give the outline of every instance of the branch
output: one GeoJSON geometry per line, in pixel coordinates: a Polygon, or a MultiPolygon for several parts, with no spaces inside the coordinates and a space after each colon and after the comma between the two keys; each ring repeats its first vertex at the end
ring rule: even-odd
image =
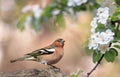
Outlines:
{"type": "Polygon", "coordinates": [[[120,21],[117,21],[117,27],[116,28],[114,37],[117,37],[117,33],[119,29],[120,23],[120,21]]]}
{"type": "Polygon", "coordinates": [[[104,56],[104,54],[102,54],[101,58],[99,60],[92,70],[91,71],[87,73],[87,77],[89,77],[92,73],[98,66],[101,62],[104,56]]]}
{"type": "MultiPolygon", "coordinates": [[[[93,70],[94,72],[95,70],[101,62],[105,54],[102,54],[102,55],[97,63],[91,71],[87,73],[87,77],[88,77],[92,74],[93,70]]],[[[114,38],[118,36],[117,35],[120,25],[120,19],[119,21],[115,21],[118,23],[116,28],[114,38]]],[[[111,47],[112,42],[111,44],[110,42],[109,47],[111,47]]],[[[115,24],[115,23],[114,22],[114,24],[115,24]]]]}

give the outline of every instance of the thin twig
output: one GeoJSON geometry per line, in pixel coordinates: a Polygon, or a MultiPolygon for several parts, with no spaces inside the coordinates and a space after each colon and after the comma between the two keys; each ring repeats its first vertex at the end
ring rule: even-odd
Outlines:
{"type": "Polygon", "coordinates": [[[104,56],[104,54],[102,54],[101,58],[99,60],[92,70],[91,71],[87,73],[87,77],[89,77],[91,74],[98,66],[102,60],[104,56]]]}
{"type": "Polygon", "coordinates": [[[119,31],[120,21],[117,22],[117,27],[116,28],[114,37],[117,37],[118,29],[119,31]]]}

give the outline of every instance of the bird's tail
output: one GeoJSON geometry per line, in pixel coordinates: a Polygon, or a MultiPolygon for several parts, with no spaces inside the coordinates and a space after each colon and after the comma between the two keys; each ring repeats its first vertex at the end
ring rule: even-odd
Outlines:
{"type": "Polygon", "coordinates": [[[27,55],[24,57],[19,58],[12,60],[9,61],[12,63],[13,63],[17,61],[23,61],[34,60],[34,56],[33,58],[31,55],[27,55]]]}

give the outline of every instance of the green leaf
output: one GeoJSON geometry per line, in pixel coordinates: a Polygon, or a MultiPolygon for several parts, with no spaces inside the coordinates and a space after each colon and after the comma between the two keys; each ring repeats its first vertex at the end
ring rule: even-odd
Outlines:
{"type": "Polygon", "coordinates": [[[114,21],[120,20],[120,6],[116,8],[115,11],[111,17],[113,22],[114,21]]]}
{"type": "Polygon", "coordinates": [[[114,48],[109,49],[113,51],[117,54],[115,55],[118,56],[118,53],[116,49],[114,48]]]}
{"type": "Polygon", "coordinates": [[[112,32],[116,31],[115,30],[115,24],[114,24],[110,22],[109,21],[106,27],[108,30],[108,28],[113,31],[112,32]]]}
{"type": "Polygon", "coordinates": [[[53,9],[49,6],[45,8],[43,13],[39,20],[41,23],[44,22],[48,22],[49,18],[52,16],[51,11],[53,9]]]}
{"type": "Polygon", "coordinates": [[[52,16],[51,13],[52,8],[48,6],[49,7],[46,7],[44,11],[43,16],[51,17],[52,16]]]}
{"type": "Polygon", "coordinates": [[[70,77],[78,77],[78,76],[74,74],[70,77]]]}
{"type": "Polygon", "coordinates": [[[101,0],[96,0],[96,2],[100,2],[99,3],[103,1],[101,0]]]}
{"type": "Polygon", "coordinates": [[[80,70],[75,74],[72,74],[71,77],[79,77],[79,75],[84,71],[80,70]]]}
{"type": "Polygon", "coordinates": [[[98,28],[97,26],[96,31],[100,31],[101,32],[105,30],[105,28],[104,24],[98,23],[98,28]]]}
{"type": "Polygon", "coordinates": [[[67,4],[68,0],[61,0],[61,2],[64,2],[62,3],[67,4]]]}
{"type": "Polygon", "coordinates": [[[98,4],[98,1],[94,0],[88,0],[89,7],[91,11],[92,11],[100,7],[100,4],[98,4]]]}
{"type": "MultiPolygon", "coordinates": [[[[58,3],[57,5],[65,4],[64,5],[67,4],[68,0],[53,0],[55,3],[58,3]],[[59,2],[61,2],[59,3],[59,2]],[[60,4],[60,3],[62,3],[60,4]]],[[[66,6],[68,6],[66,5],[66,6]]],[[[64,6],[63,7],[64,7],[64,6]]]]}
{"type": "Polygon", "coordinates": [[[115,43],[120,41],[120,30],[118,30],[116,35],[113,41],[115,43]]]}
{"type": "Polygon", "coordinates": [[[113,48],[110,49],[110,50],[106,52],[104,58],[105,56],[106,61],[111,62],[112,62],[116,59],[115,58],[118,54],[117,50],[113,48]]]}
{"type": "Polygon", "coordinates": [[[89,9],[92,11],[100,7],[101,6],[97,3],[92,3],[94,4],[89,4],[89,9]]]}
{"type": "Polygon", "coordinates": [[[116,3],[119,7],[120,5],[120,0],[115,0],[116,3]]]}
{"type": "Polygon", "coordinates": [[[115,38],[113,39],[113,43],[119,42],[119,39],[115,38]]]}
{"type": "Polygon", "coordinates": [[[81,11],[85,11],[87,9],[85,5],[86,4],[81,4],[83,5],[73,7],[74,11],[76,12],[81,11]]]}
{"type": "Polygon", "coordinates": [[[62,14],[58,14],[60,15],[57,15],[56,20],[56,24],[57,22],[59,26],[63,28],[65,28],[65,24],[66,26],[64,16],[62,14]]]}
{"type": "Polygon", "coordinates": [[[101,53],[98,51],[94,51],[93,56],[93,61],[94,63],[98,62],[101,56],[101,53]]]}
{"type": "Polygon", "coordinates": [[[80,70],[77,72],[77,76],[78,76],[84,71],[80,70]]]}
{"type": "Polygon", "coordinates": [[[116,39],[117,38],[119,41],[120,39],[120,30],[118,30],[117,35],[116,39]]]}
{"type": "Polygon", "coordinates": [[[96,0],[88,0],[89,2],[96,3],[96,0]]]}
{"type": "Polygon", "coordinates": [[[115,47],[119,49],[120,49],[120,45],[114,45],[114,47],[115,47]]]}
{"type": "Polygon", "coordinates": [[[22,32],[25,28],[24,24],[26,20],[27,16],[26,14],[25,14],[21,16],[18,21],[17,26],[22,32]]]}
{"type": "Polygon", "coordinates": [[[32,27],[33,28],[37,31],[41,30],[39,29],[41,28],[39,19],[36,19],[33,15],[32,19],[32,23],[31,21],[32,27]]]}

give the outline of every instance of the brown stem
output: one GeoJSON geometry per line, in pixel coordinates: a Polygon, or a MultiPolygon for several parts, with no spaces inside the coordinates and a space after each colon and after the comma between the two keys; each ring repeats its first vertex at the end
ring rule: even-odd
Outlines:
{"type": "Polygon", "coordinates": [[[87,73],[87,77],[89,77],[92,73],[98,66],[102,60],[104,56],[104,54],[102,54],[101,58],[99,60],[92,70],[91,71],[87,73]]]}
{"type": "Polygon", "coordinates": [[[114,37],[117,37],[118,29],[119,31],[120,21],[117,22],[117,27],[116,28],[114,37]]]}

